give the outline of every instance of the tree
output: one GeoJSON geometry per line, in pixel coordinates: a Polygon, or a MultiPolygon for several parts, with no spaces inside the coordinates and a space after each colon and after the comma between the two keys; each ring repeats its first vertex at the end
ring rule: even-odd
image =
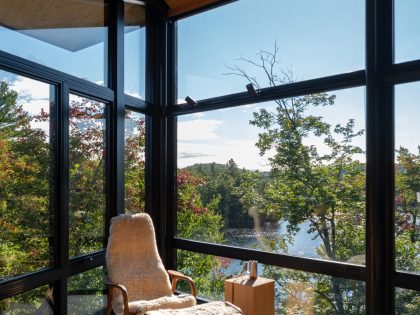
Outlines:
{"type": "Polygon", "coordinates": [[[420,214],[420,147],[418,147],[418,154],[410,153],[408,149],[401,147],[397,151],[397,163],[395,171],[396,185],[395,197],[396,215],[396,265],[398,270],[412,271],[416,272],[420,271],[420,214]]]}
{"type": "Polygon", "coordinates": [[[252,222],[246,210],[244,210],[238,196],[235,191],[240,184],[241,175],[244,171],[239,168],[233,159],[231,159],[225,164],[210,163],[206,164],[197,164],[184,168],[189,171],[190,171],[196,176],[204,180],[205,184],[197,186],[198,191],[204,203],[210,203],[214,198],[218,198],[219,200],[216,212],[222,216],[224,220],[224,229],[247,227],[252,227],[252,222]]]}
{"type": "MultiPolygon", "coordinates": [[[[44,130],[32,127],[32,121],[39,119],[30,115],[18,104],[19,96],[16,91],[11,90],[7,82],[3,81],[0,84],[0,279],[4,280],[13,276],[34,271],[49,266],[52,262],[49,246],[51,217],[50,212],[50,176],[52,167],[48,136],[44,130]]],[[[34,301],[34,297],[42,288],[31,291],[31,294],[17,297],[18,301],[24,299],[34,301]]],[[[8,301],[1,301],[0,310],[4,309],[8,306],[8,301]]]]}
{"type": "Polygon", "coordinates": [[[105,207],[106,203],[105,194],[105,104],[90,99],[79,97],[71,97],[69,111],[69,225],[70,257],[86,254],[103,248],[103,239],[105,219],[105,207]]]}
{"type": "Polygon", "coordinates": [[[145,129],[145,122],[144,118],[140,118],[128,111],[126,111],[125,152],[125,207],[126,213],[135,213],[144,212],[145,208],[145,129]]]}
{"type": "MultiPolygon", "coordinates": [[[[243,180],[240,191],[242,201],[247,208],[256,207],[260,213],[277,220],[287,221],[287,240],[293,240],[293,236],[299,229],[299,223],[309,222],[309,233],[314,232],[322,241],[322,245],[317,250],[318,254],[328,259],[348,261],[364,253],[364,183],[365,165],[354,157],[363,153],[362,149],[352,144],[354,139],[363,135],[363,130],[354,131],[355,122],[351,119],[344,125],[331,126],[320,116],[316,116],[308,113],[311,108],[330,106],[335,105],[335,95],[320,93],[297,97],[274,100],[276,106],[274,110],[263,108],[253,114],[253,118],[249,123],[262,129],[256,144],[262,155],[267,155],[270,150],[275,152],[268,158],[271,168],[271,182],[266,185],[263,190],[259,190],[254,176],[247,175],[243,180]],[[306,143],[311,136],[321,138],[328,149],[325,154],[314,145],[306,143]]],[[[278,49],[275,45],[273,52],[261,51],[258,55],[258,61],[242,58],[242,62],[262,70],[268,86],[294,82],[293,72],[276,71],[278,49]]],[[[318,297],[326,301],[333,312],[344,315],[353,309],[352,300],[346,300],[345,294],[347,283],[331,277],[329,284],[330,296],[318,294],[318,297]]],[[[232,74],[241,76],[258,88],[262,85],[256,78],[251,76],[242,68],[235,66],[230,68],[232,74]]],[[[284,249],[284,242],[271,242],[272,250],[284,249]]],[[[279,271],[277,276],[285,276],[279,271]]],[[[317,281],[318,288],[322,283],[317,281]]],[[[362,289],[356,291],[363,294],[362,289]]]]}
{"type": "MultiPolygon", "coordinates": [[[[199,240],[207,242],[223,243],[223,235],[221,231],[223,226],[222,217],[216,211],[219,199],[215,197],[209,204],[203,204],[200,193],[198,191],[197,187],[205,184],[204,180],[195,176],[189,170],[178,170],[177,185],[178,189],[177,194],[177,237],[199,240]]],[[[223,267],[222,260],[213,256],[179,250],[177,252],[177,268],[186,274],[193,277],[201,296],[205,296],[209,298],[219,296],[223,291],[223,280],[227,277],[223,272],[223,267]]],[[[181,289],[187,290],[185,287],[181,289]]]]}

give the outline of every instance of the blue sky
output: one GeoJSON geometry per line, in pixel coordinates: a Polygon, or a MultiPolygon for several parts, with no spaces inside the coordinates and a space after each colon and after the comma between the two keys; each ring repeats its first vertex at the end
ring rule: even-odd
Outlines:
{"type": "MultiPolygon", "coordinates": [[[[230,71],[227,66],[239,65],[256,77],[262,86],[266,86],[263,74],[238,61],[240,56],[254,60],[260,50],[272,50],[275,41],[279,48],[279,69],[292,70],[298,80],[308,79],[364,69],[364,23],[364,0],[296,0],[292,1],[278,0],[240,0],[233,3],[193,17],[179,21],[178,73],[179,77],[178,95],[181,100],[188,95],[198,100],[205,98],[246,91],[244,78],[225,74],[230,71]]],[[[259,156],[255,144],[259,130],[248,123],[252,116],[252,112],[263,106],[270,107],[270,102],[205,113],[179,117],[178,163],[181,167],[200,162],[212,162],[225,163],[232,157],[240,166],[255,169],[267,169],[267,162],[259,156]]],[[[100,84],[105,84],[105,70],[106,50],[103,42],[75,52],[71,52],[17,32],[0,27],[0,49],[5,51],[100,84]]],[[[399,62],[420,58],[420,20],[418,16],[420,9],[420,0],[396,0],[395,59],[399,62]]],[[[414,152],[418,143],[420,108],[417,102],[420,96],[420,82],[396,87],[396,143],[407,147],[414,152]]],[[[143,28],[126,33],[125,51],[125,93],[144,98],[144,53],[145,33],[143,28]]],[[[345,123],[348,118],[354,118],[358,129],[364,129],[365,95],[364,87],[333,92],[337,97],[335,106],[314,113],[323,116],[330,124],[345,123]]],[[[26,78],[11,76],[1,71],[0,77],[6,77],[19,92],[33,97],[33,103],[25,101],[25,109],[33,113],[40,108],[40,94],[44,95],[44,102],[48,97],[48,86],[26,78]]],[[[106,28],[78,29],[78,34],[106,38],[106,28]]],[[[308,142],[318,144],[322,151],[322,144],[319,139],[311,138],[308,142]]],[[[363,137],[356,143],[364,148],[365,143],[363,137]]],[[[65,34],[63,30],[52,30],[58,34],[65,34]]]]}
{"type": "MultiPolygon", "coordinates": [[[[244,92],[246,83],[243,78],[226,74],[229,70],[227,66],[238,65],[257,78],[262,86],[267,86],[264,74],[251,66],[236,60],[241,56],[255,61],[260,50],[272,51],[275,41],[279,49],[279,70],[291,70],[298,80],[320,77],[364,69],[365,31],[364,0],[337,1],[333,0],[298,0],[294,1],[266,0],[257,3],[251,0],[241,0],[215,10],[179,22],[178,28],[179,52],[179,103],[187,95],[198,100],[230,93],[244,92]]],[[[266,158],[260,157],[255,146],[260,130],[248,124],[253,112],[262,106],[269,107],[273,104],[266,103],[179,117],[178,163],[180,167],[202,162],[226,163],[231,157],[242,167],[253,169],[269,169],[266,158]]],[[[396,38],[395,59],[399,62],[420,58],[420,20],[416,17],[420,11],[420,1],[410,0],[396,0],[396,23],[395,32],[396,38]]],[[[396,144],[406,146],[413,152],[417,151],[419,128],[416,123],[420,117],[420,107],[416,101],[420,96],[420,84],[415,83],[396,87],[396,144]]],[[[337,96],[334,106],[310,112],[323,118],[332,125],[345,123],[350,117],[355,119],[357,129],[365,129],[365,89],[363,87],[330,92],[337,96]]],[[[316,144],[322,154],[327,151],[321,140],[311,136],[307,143],[316,144]]],[[[365,140],[363,135],[354,142],[365,150],[365,140]]]]}

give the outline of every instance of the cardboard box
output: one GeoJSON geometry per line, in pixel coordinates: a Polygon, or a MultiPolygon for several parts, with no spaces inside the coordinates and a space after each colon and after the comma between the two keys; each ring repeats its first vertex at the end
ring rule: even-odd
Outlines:
{"type": "Polygon", "coordinates": [[[258,277],[253,279],[248,276],[242,276],[235,278],[229,279],[224,282],[225,292],[225,300],[230,302],[242,309],[244,315],[274,315],[274,280],[258,277]]]}

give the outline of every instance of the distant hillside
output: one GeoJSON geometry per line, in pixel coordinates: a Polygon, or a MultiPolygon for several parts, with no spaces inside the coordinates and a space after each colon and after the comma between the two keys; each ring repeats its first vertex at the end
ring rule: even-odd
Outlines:
{"type": "Polygon", "coordinates": [[[192,173],[196,176],[205,180],[206,184],[198,188],[202,199],[205,204],[209,203],[215,198],[219,198],[218,210],[225,220],[225,227],[230,228],[253,227],[253,220],[248,215],[248,211],[242,207],[239,197],[235,192],[235,189],[241,184],[241,175],[247,170],[238,168],[237,164],[231,159],[226,164],[210,163],[196,164],[184,168],[192,173]]]}
{"type": "MultiPolygon", "coordinates": [[[[212,163],[201,163],[183,168],[196,176],[205,180],[206,184],[197,188],[205,205],[208,204],[215,198],[219,198],[218,210],[225,220],[225,228],[238,228],[253,227],[253,219],[248,214],[248,209],[244,209],[237,191],[241,183],[242,176],[247,173],[255,171],[239,168],[232,158],[226,164],[212,163]]],[[[272,180],[269,172],[259,172],[260,176],[260,180],[257,188],[263,190],[265,185],[272,180]]],[[[264,217],[260,217],[263,222],[268,219],[264,217]]]]}

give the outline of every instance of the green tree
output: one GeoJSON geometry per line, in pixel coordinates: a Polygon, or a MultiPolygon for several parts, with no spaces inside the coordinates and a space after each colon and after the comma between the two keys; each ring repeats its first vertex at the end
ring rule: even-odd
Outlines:
{"type": "Polygon", "coordinates": [[[400,147],[397,151],[397,163],[395,171],[396,189],[395,193],[396,221],[396,266],[398,270],[412,271],[416,272],[420,271],[420,179],[420,146],[417,154],[409,152],[406,148],[400,147]]]}
{"type": "MultiPolygon", "coordinates": [[[[39,119],[26,113],[19,103],[19,94],[11,89],[6,81],[0,81],[0,88],[0,280],[37,270],[48,266],[52,263],[49,248],[50,225],[53,218],[50,215],[50,186],[51,158],[49,142],[49,137],[44,130],[32,127],[32,122],[39,119]]],[[[19,300],[28,299],[35,302],[35,295],[39,293],[38,289],[32,291],[31,295],[23,295],[15,299],[19,300]]],[[[0,303],[0,310],[7,307],[8,302],[4,301],[0,303]]]]}
{"type": "Polygon", "coordinates": [[[76,256],[103,249],[103,241],[105,214],[105,104],[87,98],[71,97],[69,112],[69,214],[69,225],[70,257],[76,256]]]}
{"type": "Polygon", "coordinates": [[[140,118],[128,111],[126,111],[125,152],[125,209],[127,213],[137,213],[144,212],[145,208],[145,129],[145,122],[144,118],[140,118]]]}
{"type": "MultiPolygon", "coordinates": [[[[354,157],[364,152],[352,143],[354,139],[363,135],[363,130],[354,131],[355,122],[351,119],[344,125],[330,126],[322,117],[308,113],[314,108],[335,105],[335,95],[320,93],[298,97],[279,99],[274,101],[276,106],[274,110],[263,108],[253,114],[250,124],[261,128],[256,145],[262,156],[267,154],[271,169],[272,181],[264,186],[263,190],[258,189],[256,178],[257,174],[244,176],[240,190],[241,200],[247,208],[255,207],[261,213],[276,220],[287,221],[287,232],[286,239],[292,242],[295,234],[299,229],[299,224],[309,222],[309,233],[315,233],[322,241],[322,246],[317,248],[318,254],[328,259],[346,261],[353,260],[364,253],[364,222],[365,200],[364,189],[365,165],[354,157]],[[314,145],[307,143],[310,137],[321,138],[328,149],[328,153],[323,153],[314,145]]],[[[289,72],[276,73],[278,50],[276,46],[273,52],[260,51],[258,62],[242,58],[241,60],[262,70],[265,76],[268,86],[294,82],[293,74],[289,72]]],[[[353,299],[347,300],[345,294],[348,283],[330,277],[328,295],[319,295],[314,301],[327,301],[332,311],[338,314],[345,314],[354,309],[353,299]]],[[[232,73],[241,76],[260,89],[260,83],[239,66],[231,67],[232,73]]],[[[271,250],[285,249],[285,242],[270,242],[271,250]]],[[[277,280],[286,274],[278,270],[277,280]]],[[[321,282],[317,281],[317,287],[321,286],[321,282]]]]}
{"type": "Polygon", "coordinates": [[[205,184],[197,186],[197,188],[202,200],[205,204],[210,202],[215,198],[219,199],[218,205],[216,211],[223,217],[225,229],[247,227],[252,227],[253,223],[248,215],[247,210],[244,210],[238,196],[234,191],[240,186],[241,175],[245,171],[240,169],[239,168],[233,159],[231,159],[225,164],[210,163],[206,164],[196,164],[185,168],[197,176],[204,179],[205,184]]]}
{"type": "MultiPolygon", "coordinates": [[[[209,204],[203,204],[200,193],[198,191],[197,187],[205,184],[204,180],[193,175],[189,170],[178,170],[177,183],[177,206],[178,210],[177,215],[177,236],[180,237],[216,243],[223,243],[223,234],[221,230],[223,226],[222,218],[216,211],[219,200],[215,197],[209,204]]],[[[223,291],[223,280],[227,277],[223,272],[222,260],[217,257],[179,250],[177,253],[177,268],[193,278],[196,283],[200,296],[212,297],[219,296],[223,291]]],[[[181,289],[187,290],[185,287],[181,289]]]]}

